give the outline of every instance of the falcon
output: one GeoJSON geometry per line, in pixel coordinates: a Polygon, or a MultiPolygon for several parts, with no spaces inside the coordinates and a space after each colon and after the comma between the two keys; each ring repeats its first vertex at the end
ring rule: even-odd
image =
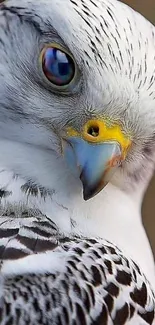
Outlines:
{"type": "Polygon", "coordinates": [[[139,14],[117,0],[9,0],[0,5],[0,202],[0,325],[7,325],[66,325],[146,325],[155,323],[155,268],[150,246],[141,219],[141,201],[154,170],[155,154],[155,28],[139,14]]]}

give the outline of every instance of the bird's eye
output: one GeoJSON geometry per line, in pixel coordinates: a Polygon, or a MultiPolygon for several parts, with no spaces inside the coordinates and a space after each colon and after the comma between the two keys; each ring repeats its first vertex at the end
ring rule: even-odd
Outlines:
{"type": "Polygon", "coordinates": [[[47,47],[46,47],[42,50],[40,58],[41,58],[42,70],[47,79],[54,85],[60,87],[69,85],[74,78],[75,72],[75,64],[73,59],[71,56],[58,46],[52,44],[47,47]]]}

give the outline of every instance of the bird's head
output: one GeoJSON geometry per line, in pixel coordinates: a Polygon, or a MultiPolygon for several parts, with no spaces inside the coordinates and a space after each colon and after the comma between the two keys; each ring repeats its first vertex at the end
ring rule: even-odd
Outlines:
{"type": "Polygon", "coordinates": [[[109,181],[119,183],[119,178],[127,176],[131,187],[142,179],[147,178],[149,167],[148,162],[153,165],[153,154],[155,143],[155,49],[154,27],[137,13],[118,1],[112,0],[98,0],[97,2],[89,0],[50,0],[39,0],[35,1],[27,0],[8,0],[0,9],[0,137],[46,150],[69,166],[71,174],[82,180],[84,191],[84,198],[89,199],[100,191],[109,181]]]}

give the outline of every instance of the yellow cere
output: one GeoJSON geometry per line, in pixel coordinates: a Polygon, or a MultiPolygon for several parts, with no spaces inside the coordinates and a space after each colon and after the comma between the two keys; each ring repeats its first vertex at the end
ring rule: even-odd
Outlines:
{"type": "Polygon", "coordinates": [[[71,137],[80,137],[85,140],[91,143],[102,143],[108,141],[116,141],[121,145],[123,155],[125,159],[125,157],[129,148],[131,145],[131,141],[128,136],[125,136],[121,129],[120,125],[116,124],[111,125],[113,126],[108,126],[105,124],[107,123],[102,120],[89,120],[84,126],[82,132],[80,133],[74,129],[70,127],[69,127],[67,131],[67,135],[71,137]]]}

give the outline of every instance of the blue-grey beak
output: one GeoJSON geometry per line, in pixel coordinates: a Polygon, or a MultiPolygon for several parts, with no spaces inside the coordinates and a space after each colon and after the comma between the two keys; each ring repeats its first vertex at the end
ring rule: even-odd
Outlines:
{"type": "Polygon", "coordinates": [[[118,142],[112,141],[100,143],[90,143],[83,139],[79,137],[69,137],[66,142],[64,149],[64,156],[73,173],[79,176],[82,182],[83,186],[83,194],[85,201],[91,198],[97,194],[106,186],[116,169],[120,164],[122,160],[122,153],[121,148],[118,142]]]}

